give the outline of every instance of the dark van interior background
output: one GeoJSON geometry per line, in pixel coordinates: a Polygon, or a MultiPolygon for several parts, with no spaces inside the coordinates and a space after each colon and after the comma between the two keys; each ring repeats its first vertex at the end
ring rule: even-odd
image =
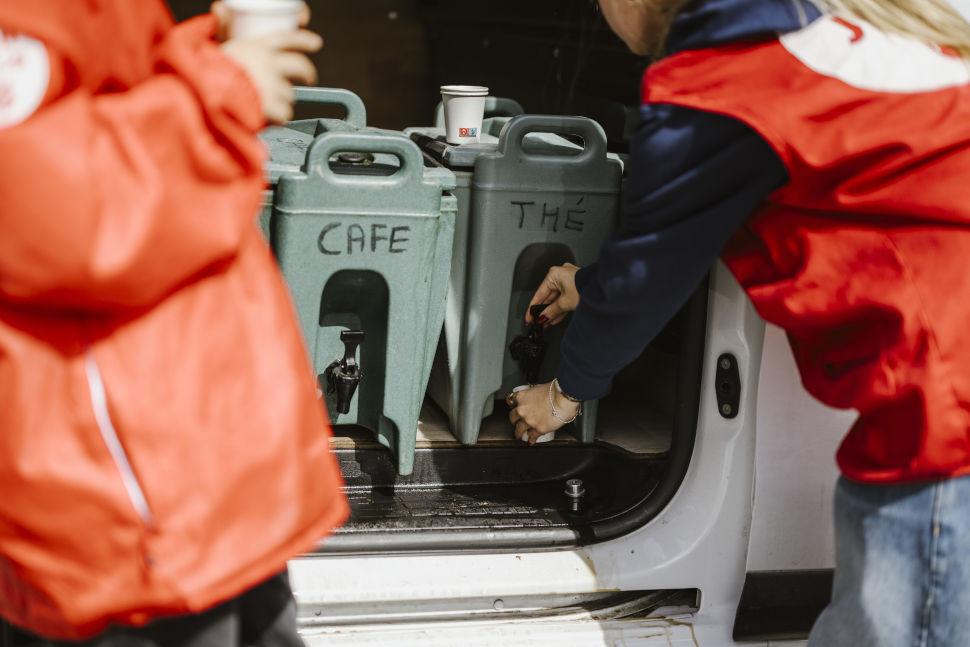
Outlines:
{"type": "MultiPolygon", "coordinates": [[[[445,84],[487,84],[493,95],[515,98],[531,113],[584,115],[596,120],[606,129],[612,150],[623,151],[631,123],[630,113],[638,104],[640,80],[646,61],[631,54],[610,31],[593,0],[310,0],[313,16],[311,27],[326,38],[326,47],[316,58],[320,86],[348,88],[361,96],[367,106],[369,125],[394,129],[430,124],[439,97],[438,88],[445,84]]],[[[168,0],[178,20],[206,11],[210,3],[205,0],[168,0]]],[[[305,108],[297,110],[300,117],[310,117],[305,108]]]]}

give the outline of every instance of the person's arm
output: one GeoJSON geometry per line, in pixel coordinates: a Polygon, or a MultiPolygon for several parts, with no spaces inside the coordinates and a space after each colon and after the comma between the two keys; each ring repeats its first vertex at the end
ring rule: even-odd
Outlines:
{"type": "Polygon", "coordinates": [[[668,105],[652,105],[642,108],[643,122],[632,144],[632,157],[624,192],[622,226],[616,235],[603,245],[598,262],[576,272],[575,282],[581,298],[563,340],[558,378],[564,393],[585,400],[601,399],[609,390],[614,376],[637,357],[690,297],[720,254],[725,244],[770,193],[788,181],[783,162],[753,130],[731,118],[668,105]]]}
{"type": "Polygon", "coordinates": [[[149,306],[195,275],[234,256],[246,231],[252,228],[262,185],[263,148],[254,135],[264,122],[260,98],[246,74],[223,53],[212,39],[216,21],[202,18],[172,29],[156,46],[155,73],[134,88],[120,92],[94,93],[76,84],[76,69],[83,69],[86,61],[73,61],[46,44],[52,75],[45,103],[24,122],[0,129],[0,300],[40,307],[92,310],[149,306]]]}

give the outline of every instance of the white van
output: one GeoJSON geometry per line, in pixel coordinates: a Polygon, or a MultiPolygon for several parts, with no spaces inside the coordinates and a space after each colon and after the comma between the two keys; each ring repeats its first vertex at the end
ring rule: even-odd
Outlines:
{"type": "Polygon", "coordinates": [[[364,435],[346,434],[334,439],[354,511],[350,523],[315,552],[289,564],[303,634],[308,646],[371,645],[464,647],[546,645],[554,647],[799,644],[828,598],[833,560],[830,500],[836,477],[833,452],[853,416],[816,405],[803,390],[782,332],[765,326],[725,267],[717,266],[706,283],[637,362],[618,379],[612,395],[601,404],[598,443],[585,447],[564,434],[548,445],[528,448],[514,440],[502,410],[487,422],[478,447],[461,447],[448,433],[442,414],[429,405],[423,413],[414,475],[399,478],[387,453],[364,435]]]}

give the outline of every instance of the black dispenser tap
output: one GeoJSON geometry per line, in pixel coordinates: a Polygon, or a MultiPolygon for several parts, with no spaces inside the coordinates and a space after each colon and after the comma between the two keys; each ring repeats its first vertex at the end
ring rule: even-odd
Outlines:
{"type": "Polygon", "coordinates": [[[336,409],[339,414],[349,414],[351,402],[359,385],[362,376],[362,372],[356,358],[358,346],[365,340],[365,333],[360,330],[343,330],[339,336],[345,347],[345,353],[343,358],[335,361],[328,366],[322,378],[326,381],[328,394],[336,394],[336,409]]]}
{"type": "Polygon", "coordinates": [[[518,362],[529,384],[534,384],[538,383],[540,371],[548,343],[543,338],[544,329],[538,320],[543,311],[547,308],[548,304],[536,304],[529,309],[533,322],[528,328],[526,335],[515,336],[509,348],[512,358],[518,362]]]}

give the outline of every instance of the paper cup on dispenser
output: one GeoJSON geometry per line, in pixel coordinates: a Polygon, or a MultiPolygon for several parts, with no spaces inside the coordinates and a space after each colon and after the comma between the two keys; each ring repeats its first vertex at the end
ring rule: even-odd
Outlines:
{"type": "MultiPolygon", "coordinates": [[[[537,444],[541,443],[545,443],[555,440],[556,432],[551,432],[538,437],[536,441],[537,444]]],[[[512,392],[516,393],[533,388],[529,385],[520,385],[522,386],[515,387],[512,392]]],[[[517,439],[526,443],[530,440],[527,432],[521,436],[517,436],[517,439]]]]}
{"type": "Polygon", "coordinates": [[[304,0],[225,0],[224,3],[230,14],[229,32],[230,38],[258,36],[275,33],[298,30],[300,24],[300,20],[306,6],[304,0]]]}
{"type": "Polygon", "coordinates": [[[478,143],[485,110],[485,101],[490,89],[482,86],[450,85],[441,87],[441,92],[444,109],[447,142],[451,144],[478,143]]]}

